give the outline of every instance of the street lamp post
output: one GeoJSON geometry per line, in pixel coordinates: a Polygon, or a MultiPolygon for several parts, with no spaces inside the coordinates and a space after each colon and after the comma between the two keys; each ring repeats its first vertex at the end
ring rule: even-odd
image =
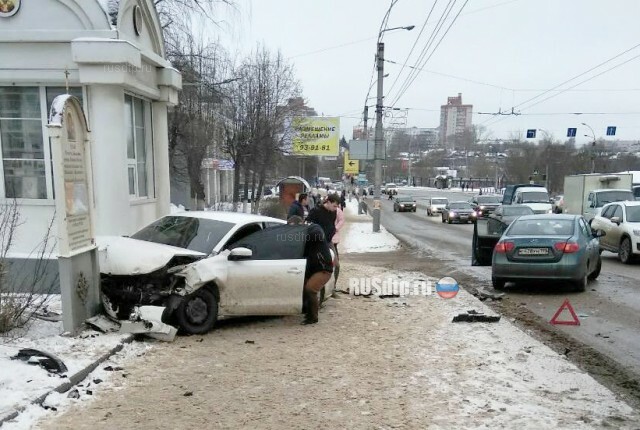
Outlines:
{"type": "MultiPolygon", "coordinates": [[[[382,165],[384,144],[382,123],[383,111],[383,90],[384,68],[384,42],[377,42],[377,70],[378,74],[377,87],[376,118],[375,133],[374,180],[375,178],[373,208],[372,214],[373,222],[373,232],[380,232],[381,203],[382,165]]],[[[414,25],[405,27],[398,27],[382,30],[379,34],[379,41],[383,32],[399,29],[412,30],[414,25]]]]}
{"type": "Polygon", "coordinates": [[[581,123],[582,125],[588,127],[591,132],[591,136],[585,135],[583,136],[588,137],[592,137],[591,160],[591,173],[595,173],[595,153],[594,153],[596,141],[595,134],[594,130],[588,125],[585,123],[581,123]]]}

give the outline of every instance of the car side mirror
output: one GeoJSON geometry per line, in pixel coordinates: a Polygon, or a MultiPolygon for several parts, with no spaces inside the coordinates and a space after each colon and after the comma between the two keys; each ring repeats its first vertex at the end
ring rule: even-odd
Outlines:
{"type": "Polygon", "coordinates": [[[620,217],[612,217],[610,220],[611,222],[616,224],[618,225],[622,224],[620,223],[622,222],[620,217]]]}
{"type": "Polygon", "coordinates": [[[602,237],[606,235],[606,232],[603,230],[599,229],[597,230],[592,230],[592,232],[593,236],[597,238],[602,237]]]}
{"type": "Polygon", "coordinates": [[[252,256],[252,250],[249,249],[244,247],[239,247],[231,250],[229,255],[228,258],[229,261],[237,261],[250,259],[252,256]]]}

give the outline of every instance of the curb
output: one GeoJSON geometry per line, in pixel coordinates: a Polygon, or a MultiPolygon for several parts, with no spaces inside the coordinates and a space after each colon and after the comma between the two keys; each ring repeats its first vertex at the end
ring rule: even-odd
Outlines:
{"type": "MultiPolygon", "coordinates": [[[[102,363],[118,352],[122,350],[125,344],[129,344],[133,341],[135,336],[133,334],[129,334],[114,347],[105,353],[96,360],[69,377],[69,381],[65,382],[41,395],[29,403],[33,405],[39,405],[41,406],[45,399],[53,392],[64,393],[82,381],[102,363]]],[[[0,418],[0,427],[6,422],[14,419],[28,407],[26,406],[19,406],[12,412],[0,418]]]]}

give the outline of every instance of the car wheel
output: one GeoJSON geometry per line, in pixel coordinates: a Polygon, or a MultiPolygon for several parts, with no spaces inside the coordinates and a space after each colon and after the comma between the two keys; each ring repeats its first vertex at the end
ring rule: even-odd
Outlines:
{"type": "Polygon", "coordinates": [[[218,302],[213,292],[205,287],[197,290],[193,293],[183,298],[176,311],[176,319],[181,329],[188,334],[203,334],[211,330],[215,324],[218,314],[218,302]]]}
{"type": "Polygon", "coordinates": [[[624,264],[630,264],[632,261],[632,256],[631,243],[629,237],[624,237],[620,245],[618,253],[620,261],[624,264]]]}
{"type": "Polygon", "coordinates": [[[492,276],[492,285],[494,289],[499,290],[503,290],[505,287],[506,282],[504,279],[495,277],[492,276]]]}
{"type": "Polygon", "coordinates": [[[574,282],[574,286],[576,291],[579,292],[584,292],[586,289],[588,281],[588,276],[585,274],[581,279],[574,282]]]}
{"type": "Polygon", "coordinates": [[[600,257],[599,257],[597,262],[595,270],[588,276],[589,281],[590,280],[596,280],[599,275],[601,271],[602,263],[602,261],[600,257]]]}

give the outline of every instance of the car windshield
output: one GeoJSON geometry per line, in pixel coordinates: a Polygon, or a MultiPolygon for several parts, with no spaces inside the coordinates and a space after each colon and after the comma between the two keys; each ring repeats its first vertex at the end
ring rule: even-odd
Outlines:
{"type": "Polygon", "coordinates": [[[640,206],[630,206],[632,207],[627,207],[626,211],[627,219],[628,222],[640,222],[640,206]]]}
{"type": "Polygon", "coordinates": [[[450,205],[450,209],[462,210],[471,209],[472,209],[471,205],[467,203],[453,203],[450,205]]]}
{"type": "Polygon", "coordinates": [[[568,236],[573,235],[574,229],[574,220],[570,219],[558,219],[547,218],[543,219],[517,219],[511,226],[508,233],[509,236],[525,235],[530,236],[554,236],[558,235],[563,236],[568,236]]]}
{"type": "Polygon", "coordinates": [[[480,204],[486,204],[501,203],[502,199],[500,196],[478,196],[476,201],[480,204]]]}
{"type": "Polygon", "coordinates": [[[597,198],[597,207],[601,207],[608,203],[628,200],[633,201],[634,199],[633,192],[624,190],[618,191],[609,191],[598,193],[597,198]]]}
{"type": "Polygon", "coordinates": [[[534,192],[522,192],[522,203],[549,203],[549,195],[545,192],[541,192],[538,191],[534,192]]]}
{"type": "Polygon", "coordinates": [[[445,205],[448,203],[448,199],[440,198],[435,198],[431,200],[431,203],[434,205],[440,205],[444,204],[445,205]]]}
{"type": "Polygon", "coordinates": [[[135,239],[162,244],[169,245],[209,254],[225,235],[233,228],[234,224],[232,223],[194,217],[174,216],[167,216],[158,220],[130,236],[135,239]]]}
{"type": "Polygon", "coordinates": [[[527,215],[534,214],[533,210],[529,207],[528,206],[514,207],[505,207],[507,206],[503,207],[502,212],[503,216],[514,216],[527,215]]]}
{"type": "Polygon", "coordinates": [[[400,197],[396,200],[399,202],[414,202],[414,199],[411,197],[400,197]]]}

